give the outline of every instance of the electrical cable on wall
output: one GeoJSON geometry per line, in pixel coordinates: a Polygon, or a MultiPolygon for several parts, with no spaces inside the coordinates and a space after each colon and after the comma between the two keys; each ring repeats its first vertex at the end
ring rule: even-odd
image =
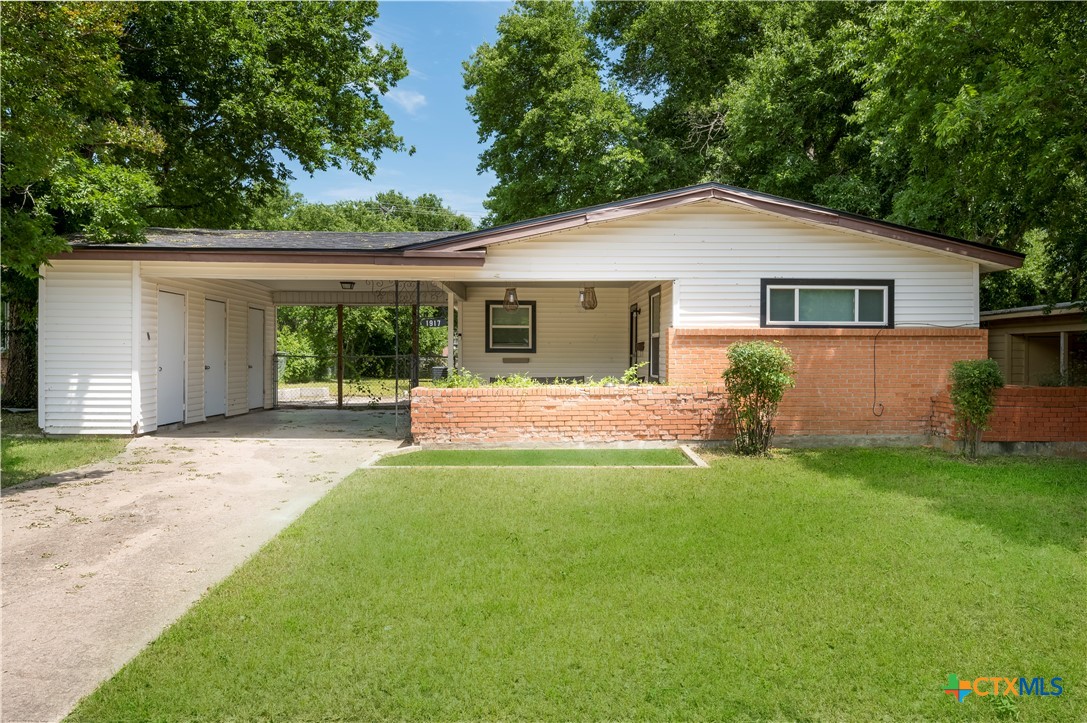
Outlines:
{"type": "MultiPolygon", "coordinates": [[[[872,405],[871,409],[874,416],[879,417],[883,415],[885,408],[883,404],[877,401],[878,396],[877,381],[877,341],[880,334],[886,329],[880,329],[874,336],[872,342],[872,405]]],[[[973,324],[964,324],[946,325],[922,323],[917,323],[910,325],[916,327],[951,328],[974,328],[973,324]]]]}

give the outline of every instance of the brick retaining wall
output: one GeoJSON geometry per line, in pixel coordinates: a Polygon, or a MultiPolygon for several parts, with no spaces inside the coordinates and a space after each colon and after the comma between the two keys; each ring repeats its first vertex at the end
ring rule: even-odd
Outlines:
{"type": "Polygon", "coordinates": [[[700,386],[580,387],[558,386],[518,388],[487,387],[446,389],[419,387],[412,390],[412,433],[416,443],[427,446],[462,443],[506,444],[517,443],[617,442],[722,439],[727,436],[722,414],[723,394],[721,387],[700,386]]]}
{"type": "MultiPolygon", "coordinates": [[[[996,404],[989,428],[982,436],[984,442],[1087,442],[1087,387],[1034,387],[1008,386],[996,391],[996,404]]],[[[945,390],[932,397],[932,433],[936,436],[958,438],[950,394],[945,390]]]]}
{"type": "Polygon", "coordinates": [[[919,436],[928,435],[932,396],[947,388],[949,368],[955,360],[987,358],[987,331],[980,329],[891,328],[884,329],[669,329],[668,381],[680,385],[718,383],[727,364],[726,351],[729,343],[761,339],[782,342],[797,363],[797,385],[786,393],[775,424],[778,435],[919,436]],[[873,390],[873,365],[876,384],[873,390]]]}

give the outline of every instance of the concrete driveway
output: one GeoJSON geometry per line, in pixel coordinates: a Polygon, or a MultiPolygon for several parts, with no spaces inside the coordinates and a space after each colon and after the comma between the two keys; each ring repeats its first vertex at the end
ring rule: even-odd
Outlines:
{"type": "Polygon", "coordinates": [[[2,608],[2,690],[0,717],[3,721],[47,721],[60,719],[186,610],[212,585],[221,580],[347,475],[377,453],[399,447],[407,417],[400,418],[400,435],[394,428],[393,411],[280,410],[261,412],[137,438],[116,459],[3,491],[2,608]]]}

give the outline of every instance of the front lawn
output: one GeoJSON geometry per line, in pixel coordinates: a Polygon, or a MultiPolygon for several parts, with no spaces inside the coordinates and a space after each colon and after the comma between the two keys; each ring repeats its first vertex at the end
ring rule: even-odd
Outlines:
{"type": "Polygon", "coordinates": [[[95,436],[85,436],[61,438],[44,438],[37,426],[36,415],[32,413],[9,414],[5,412],[0,419],[0,486],[6,487],[110,458],[120,453],[131,439],[127,437],[95,436]]]}
{"type": "Polygon", "coordinates": [[[773,460],[719,458],[700,470],[594,470],[366,469],[354,474],[203,600],[72,713],[74,720],[666,719],[899,720],[1082,720],[1086,717],[1087,480],[1082,461],[1000,460],[970,464],[925,451],[824,450],[786,453],[773,460]],[[1017,698],[1008,714],[976,694],[959,703],[941,691],[949,676],[1062,677],[1064,696],[1017,698]]]}

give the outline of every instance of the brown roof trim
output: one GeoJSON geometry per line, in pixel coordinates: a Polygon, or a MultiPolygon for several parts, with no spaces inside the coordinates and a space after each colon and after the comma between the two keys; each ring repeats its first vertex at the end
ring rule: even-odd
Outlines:
{"type": "Polygon", "coordinates": [[[354,265],[463,266],[479,267],[484,265],[486,254],[485,250],[459,252],[453,253],[437,250],[384,253],[310,251],[236,250],[186,249],[172,250],[144,248],[134,244],[131,248],[97,248],[90,246],[74,248],[69,252],[50,257],[55,259],[112,260],[267,263],[288,263],[354,265]]]}
{"type": "Polygon", "coordinates": [[[880,221],[765,194],[716,184],[704,184],[591,208],[547,216],[489,230],[485,229],[427,243],[425,248],[460,252],[485,248],[491,245],[628,217],[662,209],[673,208],[711,199],[812,223],[830,226],[923,247],[931,250],[959,255],[1001,268],[1018,268],[1023,264],[1024,254],[880,221]]]}

